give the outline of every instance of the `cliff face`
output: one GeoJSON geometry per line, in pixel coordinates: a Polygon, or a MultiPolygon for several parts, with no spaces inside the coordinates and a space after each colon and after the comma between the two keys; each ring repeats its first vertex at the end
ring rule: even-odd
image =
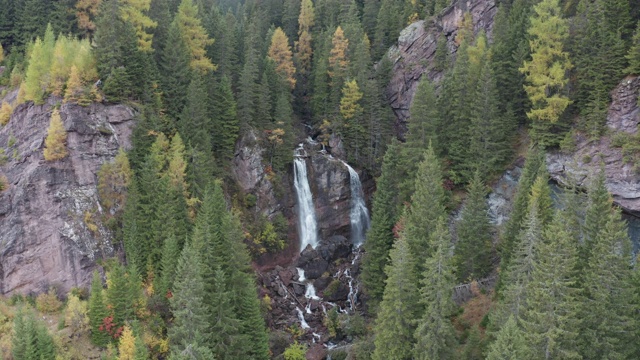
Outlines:
{"type": "Polygon", "coordinates": [[[87,107],[69,104],[61,105],[60,112],[67,134],[67,147],[69,154],[66,158],[53,162],[44,161],[42,152],[52,109],[60,99],[50,99],[42,106],[30,103],[17,106],[8,124],[0,129],[0,148],[4,150],[5,162],[0,161],[0,173],[8,178],[9,188],[0,194],[0,294],[38,292],[53,284],[65,292],[73,287],[86,285],[90,282],[96,259],[113,254],[112,235],[109,230],[99,225],[96,231],[90,231],[86,223],[93,224],[92,217],[98,216],[101,212],[97,194],[97,172],[102,164],[113,159],[120,147],[130,148],[129,140],[133,123],[134,113],[132,109],[123,105],[111,105],[93,104],[87,107]]]}
{"type": "Polygon", "coordinates": [[[444,76],[444,72],[435,70],[434,65],[437,40],[441,32],[446,36],[449,53],[454,57],[458,46],[454,41],[465,13],[469,12],[472,16],[475,34],[483,29],[490,37],[497,8],[494,0],[458,0],[440,13],[433,22],[427,24],[424,20],[413,23],[402,31],[398,40],[398,44],[392,47],[387,54],[393,63],[391,79],[386,91],[391,106],[397,118],[396,125],[397,133],[403,135],[406,131],[406,123],[409,117],[409,109],[421,77],[425,74],[430,80],[438,82],[444,76]]]}
{"type": "Polygon", "coordinates": [[[603,136],[597,141],[592,141],[580,133],[575,137],[576,149],[570,153],[563,153],[556,150],[547,154],[547,164],[551,177],[562,184],[572,178],[577,181],[579,186],[588,186],[590,179],[600,170],[601,162],[604,166],[607,188],[612,194],[616,203],[628,212],[640,216],[640,174],[633,164],[624,161],[624,156],[620,148],[612,146],[612,139],[622,133],[632,135],[637,133],[640,120],[640,109],[638,105],[638,95],[640,91],[640,77],[630,77],[625,79],[611,92],[612,102],[608,110],[607,123],[607,135],[603,136]]]}

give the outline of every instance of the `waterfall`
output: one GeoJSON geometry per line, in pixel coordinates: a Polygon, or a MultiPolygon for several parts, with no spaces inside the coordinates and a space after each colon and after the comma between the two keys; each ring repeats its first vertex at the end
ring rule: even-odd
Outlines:
{"type": "Polygon", "coordinates": [[[298,210],[298,217],[300,240],[300,249],[301,253],[309,244],[314,249],[318,246],[317,233],[317,226],[314,206],[311,192],[307,176],[306,162],[303,157],[304,151],[301,145],[296,151],[294,162],[294,186],[297,194],[298,210]]]}
{"type": "Polygon", "coordinates": [[[364,195],[358,173],[350,166],[345,162],[343,162],[348,169],[350,176],[351,206],[350,214],[352,243],[357,247],[361,246],[364,241],[365,232],[369,228],[370,222],[369,213],[364,200],[364,195]]]}

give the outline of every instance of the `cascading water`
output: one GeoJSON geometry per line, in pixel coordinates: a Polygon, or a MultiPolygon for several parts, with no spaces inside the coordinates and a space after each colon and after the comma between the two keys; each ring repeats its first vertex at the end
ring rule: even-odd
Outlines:
{"type": "Polygon", "coordinates": [[[300,247],[301,253],[309,244],[314,249],[318,246],[317,233],[317,225],[314,206],[311,192],[307,176],[307,172],[306,163],[304,159],[304,149],[302,145],[295,151],[294,166],[294,186],[297,194],[299,223],[300,247]]]}
{"type": "Polygon", "coordinates": [[[364,241],[365,232],[369,228],[370,222],[369,213],[364,200],[364,195],[358,173],[350,166],[345,162],[343,162],[348,169],[350,176],[351,204],[350,216],[351,228],[351,234],[352,242],[356,248],[357,247],[361,246],[364,241]]]}

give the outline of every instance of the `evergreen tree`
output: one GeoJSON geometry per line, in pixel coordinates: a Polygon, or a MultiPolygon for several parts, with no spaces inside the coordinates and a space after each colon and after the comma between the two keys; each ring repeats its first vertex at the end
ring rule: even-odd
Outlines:
{"type": "Polygon", "coordinates": [[[453,350],[456,343],[455,333],[450,317],[454,314],[456,307],[452,297],[452,293],[455,282],[455,267],[452,260],[451,239],[445,218],[441,216],[438,220],[435,230],[431,234],[430,240],[433,250],[431,257],[426,258],[420,291],[421,297],[421,302],[426,309],[415,332],[416,341],[414,352],[414,359],[424,360],[429,359],[448,359],[453,357],[453,350]]]}
{"type": "Polygon", "coordinates": [[[240,329],[241,325],[240,321],[235,317],[233,310],[234,305],[232,296],[226,285],[227,279],[223,270],[218,265],[214,271],[213,286],[211,297],[212,302],[211,305],[211,337],[212,351],[217,358],[224,359],[232,359],[243,350],[241,347],[240,329]]]}
{"type": "Polygon", "coordinates": [[[571,101],[562,92],[568,81],[566,71],[572,67],[568,54],[563,48],[563,43],[569,35],[567,20],[562,18],[562,14],[558,0],[543,0],[534,7],[535,14],[531,19],[531,24],[528,30],[530,37],[531,61],[525,61],[520,70],[526,77],[525,89],[532,104],[532,109],[526,114],[534,123],[534,129],[532,137],[543,145],[547,145],[543,139],[545,134],[538,131],[535,127],[535,123],[541,123],[548,126],[545,122],[552,123],[557,122],[571,101]]]}
{"type": "Polygon", "coordinates": [[[620,211],[611,209],[601,215],[607,221],[600,230],[598,236],[591,243],[593,252],[587,263],[584,285],[586,292],[586,302],[582,309],[582,325],[580,329],[582,346],[581,353],[585,359],[602,359],[629,358],[635,350],[633,329],[637,326],[634,317],[634,302],[633,285],[629,282],[632,277],[630,264],[632,260],[631,256],[631,245],[627,232],[625,223],[620,217],[620,211]]]}
{"type": "Polygon", "coordinates": [[[25,314],[21,308],[14,318],[14,328],[12,346],[12,351],[13,359],[20,360],[29,360],[33,359],[44,360],[56,360],[56,352],[55,345],[44,324],[40,323],[34,316],[32,312],[25,314]]]}
{"type": "Polygon", "coordinates": [[[205,302],[205,284],[203,276],[203,267],[200,255],[192,245],[186,245],[181,254],[175,270],[175,280],[170,303],[174,320],[168,331],[169,340],[172,346],[172,353],[182,352],[190,346],[197,344],[208,344],[211,340],[211,331],[210,326],[211,316],[209,308],[205,302]]]}
{"type": "Polygon", "coordinates": [[[344,140],[348,159],[356,163],[360,162],[366,150],[367,141],[366,136],[366,131],[363,122],[363,109],[360,104],[363,94],[355,80],[345,81],[345,85],[342,91],[343,95],[340,101],[340,112],[342,119],[342,125],[339,132],[344,140]]]}
{"type": "Polygon", "coordinates": [[[47,27],[50,26],[50,14],[54,3],[46,0],[25,0],[24,3],[19,5],[19,11],[17,11],[17,16],[15,24],[16,28],[15,33],[21,44],[26,44],[34,39],[34,38],[43,36],[47,27]]]}
{"type": "Polygon", "coordinates": [[[463,283],[471,279],[479,279],[485,277],[491,269],[491,226],[488,216],[488,205],[485,197],[487,192],[486,188],[481,179],[479,172],[476,172],[473,179],[468,188],[468,197],[465,205],[461,212],[459,221],[457,225],[457,231],[458,237],[455,249],[455,259],[457,266],[457,276],[458,282],[463,283]]]}
{"type": "Polygon", "coordinates": [[[437,40],[435,57],[434,58],[434,66],[435,70],[442,71],[448,68],[450,63],[449,56],[449,50],[447,44],[447,38],[445,34],[441,33],[437,40]]]}
{"type": "Polygon", "coordinates": [[[161,79],[166,114],[172,119],[178,119],[186,102],[186,96],[191,77],[189,65],[190,61],[189,50],[180,32],[180,27],[178,22],[174,20],[169,28],[166,41],[163,48],[160,65],[163,72],[161,79]]]}
{"type": "Polygon", "coordinates": [[[522,330],[518,327],[517,322],[513,316],[510,316],[507,321],[498,333],[495,341],[491,345],[487,356],[487,360],[515,360],[528,358],[528,345],[522,330]]]}
{"type": "Polygon", "coordinates": [[[519,180],[509,219],[505,225],[501,237],[501,257],[502,255],[501,267],[503,270],[507,268],[509,263],[511,254],[515,247],[516,238],[520,231],[523,220],[528,212],[530,191],[532,186],[538,175],[544,165],[544,153],[535,148],[530,148],[528,152],[527,158],[519,180]]]}
{"type": "Polygon", "coordinates": [[[235,149],[235,144],[239,134],[239,124],[237,115],[236,102],[232,93],[230,77],[223,76],[220,81],[217,87],[213,104],[215,114],[212,118],[213,144],[218,159],[222,160],[231,158],[235,149]]]}
{"type": "Polygon", "coordinates": [[[418,281],[415,271],[414,258],[406,238],[406,234],[402,234],[396,241],[390,253],[390,262],[385,269],[387,279],[383,297],[374,328],[375,340],[375,350],[371,359],[377,360],[396,359],[411,359],[413,354],[414,340],[414,334],[416,327],[416,320],[420,314],[418,310],[419,294],[416,285],[418,281]]]}
{"type": "Polygon", "coordinates": [[[402,160],[404,160],[403,167],[406,174],[402,183],[402,199],[409,199],[414,190],[415,178],[418,164],[423,160],[422,156],[430,143],[433,148],[435,153],[440,155],[444,153],[444,143],[439,142],[439,135],[437,130],[442,126],[438,107],[436,104],[436,99],[435,90],[430,80],[425,75],[418,85],[410,110],[410,118],[408,126],[408,131],[406,135],[406,141],[402,149],[402,160]]]}
{"type": "Polygon", "coordinates": [[[581,322],[579,315],[581,300],[575,287],[576,277],[575,270],[577,254],[575,247],[571,242],[570,235],[565,229],[562,216],[556,216],[553,221],[545,232],[543,241],[539,242],[536,252],[536,259],[527,291],[527,305],[521,317],[527,341],[531,347],[533,358],[543,359],[562,358],[580,358],[576,342],[581,322]]]}
{"type": "Polygon", "coordinates": [[[411,206],[407,208],[404,233],[408,244],[411,250],[411,254],[414,258],[414,263],[417,267],[417,273],[420,277],[424,272],[423,264],[416,264],[416,262],[429,257],[433,250],[430,241],[431,234],[435,229],[439,218],[446,216],[446,212],[445,205],[447,196],[442,183],[442,173],[439,161],[435,155],[431,145],[426,151],[424,155],[424,160],[419,164],[415,179],[415,191],[411,198],[411,206]]]}
{"type": "Polygon", "coordinates": [[[636,75],[640,74],[640,21],[639,21],[632,39],[632,44],[626,57],[628,61],[629,65],[625,71],[629,74],[633,74],[636,75]]]}
{"type": "Polygon", "coordinates": [[[238,108],[238,115],[241,125],[245,128],[248,126],[255,126],[257,122],[257,117],[254,104],[257,102],[257,82],[259,77],[258,56],[256,50],[252,50],[244,56],[246,56],[244,65],[240,75],[238,86],[239,87],[237,104],[238,108]]]}
{"type": "Polygon", "coordinates": [[[362,278],[364,290],[368,297],[369,303],[373,309],[382,299],[386,277],[384,270],[388,263],[389,253],[394,241],[393,229],[398,217],[397,210],[398,206],[397,177],[398,165],[397,154],[399,147],[398,141],[393,141],[385,154],[381,174],[376,183],[376,193],[374,193],[371,226],[367,233],[367,241],[363,244],[365,252],[362,263],[362,278]]]}
{"type": "Polygon", "coordinates": [[[297,90],[296,94],[302,105],[302,109],[307,109],[309,105],[310,81],[310,76],[313,52],[312,41],[313,39],[311,29],[314,25],[315,21],[315,14],[312,0],[302,0],[298,22],[299,26],[298,33],[298,39],[295,43],[295,61],[297,72],[297,90]]]}
{"type": "Polygon", "coordinates": [[[110,339],[108,333],[100,329],[103,324],[103,320],[109,315],[103,297],[103,288],[101,276],[97,271],[94,271],[91,287],[91,292],[89,300],[89,306],[88,311],[89,323],[91,330],[91,339],[93,344],[100,347],[104,347],[108,344],[110,339]]]}
{"type": "Polygon", "coordinates": [[[114,261],[107,275],[107,282],[108,286],[106,292],[106,298],[108,306],[112,313],[114,326],[117,329],[125,325],[125,321],[134,319],[135,302],[138,298],[133,296],[134,294],[131,284],[129,280],[131,274],[126,272],[126,268],[117,261],[114,261]]]}
{"type": "Polygon", "coordinates": [[[211,140],[212,126],[207,107],[207,92],[203,80],[201,76],[194,76],[192,79],[187,91],[186,104],[180,116],[178,127],[180,133],[184,138],[185,143],[196,149],[207,153],[211,151],[212,147],[211,140]]]}
{"type": "Polygon", "coordinates": [[[609,221],[608,217],[604,215],[610,212],[612,205],[612,200],[606,186],[606,177],[604,169],[602,167],[598,173],[588,186],[587,201],[584,218],[584,240],[580,245],[579,252],[580,258],[579,265],[584,266],[590,262],[590,256],[592,255],[594,245],[598,240],[601,235],[601,232],[609,221]]]}
{"type": "Polygon", "coordinates": [[[269,342],[269,338],[265,323],[260,307],[260,301],[257,295],[255,281],[253,275],[247,275],[242,277],[242,281],[240,284],[239,300],[237,308],[238,319],[240,320],[240,328],[242,335],[242,350],[245,357],[258,360],[262,359],[266,360],[270,358],[269,342]]]}

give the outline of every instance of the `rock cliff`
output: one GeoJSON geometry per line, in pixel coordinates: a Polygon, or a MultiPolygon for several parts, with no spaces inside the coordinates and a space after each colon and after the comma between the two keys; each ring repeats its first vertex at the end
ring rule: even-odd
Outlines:
{"type": "Polygon", "coordinates": [[[444,73],[433,68],[437,41],[441,32],[446,36],[449,53],[454,57],[458,46],[454,41],[465,12],[469,12],[472,16],[475,34],[484,29],[490,38],[493,25],[493,19],[497,11],[495,0],[457,0],[438,15],[433,21],[425,22],[424,20],[413,23],[402,31],[397,43],[387,53],[393,64],[391,79],[386,91],[391,106],[397,118],[396,125],[397,134],[403,135],[406,130],[406,123],[409,117],[409,109],[421,78],[424,74],[430,79],[437,82],[443,77],[444,73]]]}
{"type": "Polygon", "coordinates": [[[130,148],[129,140],[133,125],[134,111],[127,106],[95,104],[85,107],[64,103],[60,107],[61,117],[68,134],[67,141],[68,156],[60,161],[48,162],[43,159],[44,140],[46,136],[52,109],[60,103],[60,99],[50,98],[44,105],[28,103],[17,106],[8,124],[0,129],[0,150],[4,150],[4,161],[0,160],[0,174],[6,176],[9,184],[8,188],[0,194],[0,294],[39,292],[52,285],[59,287],[62,291],[89,284],[96,259],[113,254],[112,235],[108,229],[98,225],[97,229],[90,230],[86,223],[92,223],[92,216],[101,212],[97,194],[97,172],[102,164],[113,159],[120,147],[130,148]]]}
{"type": "MultiPolygon", "coordinates": [[[[552,178],[562,184],[566,183],[568,179],[572,178],[581,186],[587,186],[593,175],[599,171],[602,162],[605,170],[607,187],[614,197],[614,201],[626,211],[640,217],[640,174],[634,164],[624,161],[624,156],[621,148],[612,145],[612,139],[624,133],[631,135],[637,134],[640,121],[640,109],[638,105],[638,95],[640,91],[640,77],[627,77],[611,92],[612,102],[608,110],[607,123],[607,134],[596,141],[591,140],[583,134],[577,134],[575,138],[576,148],[568,154],[558,151],[549,152],[547,156],[547,166],[552,178]]],[[[630,141],[638,141],[634,139],[630,141]]]]}

